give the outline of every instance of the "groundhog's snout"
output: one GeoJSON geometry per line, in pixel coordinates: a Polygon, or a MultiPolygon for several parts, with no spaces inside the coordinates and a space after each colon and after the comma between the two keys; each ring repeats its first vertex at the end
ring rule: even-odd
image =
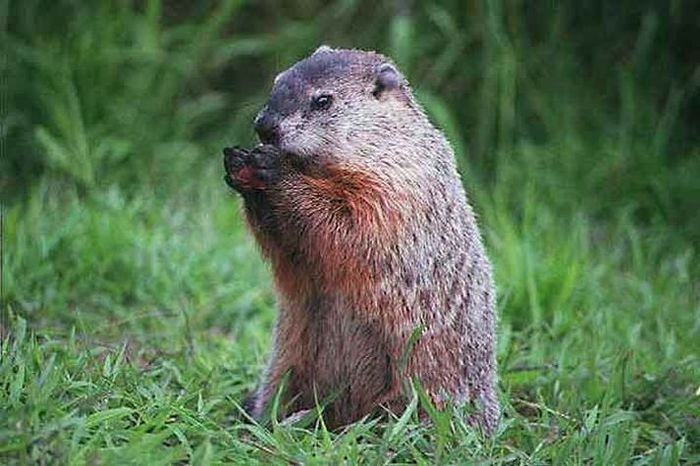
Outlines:
{"type": "Polygon", "coordinates": [[[255,117],[254,126],[255,130],[260,140],[264,144],[277,145],[279,142],[279,125],[277,119],[270,112],[264,109],[255,117]]]}

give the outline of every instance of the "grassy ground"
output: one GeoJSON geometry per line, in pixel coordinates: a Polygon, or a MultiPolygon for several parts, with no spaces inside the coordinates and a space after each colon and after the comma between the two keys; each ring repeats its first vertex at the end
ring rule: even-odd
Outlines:
{"type": "Polygon", "coordinates": [[[663,37],[667,11],[645,10],[619,40],[630,45],[629,57],[610,68],[583,59],[574,41],[560,41],[574,30],[562,12],[541,11],[540,37],[515,27],[511,3],[474,3],[466,18],[447,5],[364,22],[365,7],[354,2],[281,11],[271,25],[259,19],[272,13],[229,1],[185,11],[152,0],[132,9],[102,1],[90,9],[76,3],[27,1],[21,8],[1,4],[14,20],[5,38],[8,49],[3,171],[5,266],[3,338],[0,359],[0,463],[142,464],[281,463],[348,463],[671,464],[700,462],[700,269],[698,265],[700,148],[684,121],[700,80],[697,68],[666,81],[647,72],[663,56],[654,48],[663,37]],[[463,424],[458,410],[432,413],[432,424],[418,422],[414,406],[386,423],[367,420],[338,433],[326,431],[323,424],[259,426],[241,422],[237,403],[256,382],[268,351],[275,312],[270,277],[238,215],[239,202],[223,185],[219,148],[234,142],[251,142],[250,122],[274,73],[310,51],[319,41],[383,49],[397,58],[432,116],[454,143],[467,187],[475,205],[496,272],[500,318],[498,350],[504,418],[495,437],[486,440],[463,424]],[[325,27],[323,19],[335,21],[337,32],[325,27]],[[318,22],[304,21],[318,12],[318,22]]]}

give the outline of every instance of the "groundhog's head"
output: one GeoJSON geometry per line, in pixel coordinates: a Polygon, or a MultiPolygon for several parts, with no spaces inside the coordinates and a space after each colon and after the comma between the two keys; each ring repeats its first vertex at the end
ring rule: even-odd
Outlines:
{"type": "Polygon", "coordinates": [[[391,145],[415,136],[417,128],[426,128],[423,124],[416,125],[415,120],[425,118],[412,97],[407,82],[390,60],[377,53],[352,50],[343,50],[322,46],[311,55],[277,76],[268,102],[256,117],[255,128],[262,143],[277,145],[284,152],[307,158],[357,160],[376,157],[391,150],[391,145]]]}

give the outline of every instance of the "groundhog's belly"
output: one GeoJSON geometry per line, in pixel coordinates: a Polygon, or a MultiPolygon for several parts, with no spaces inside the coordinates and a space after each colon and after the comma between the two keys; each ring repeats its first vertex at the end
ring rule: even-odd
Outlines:
{"type": "Polygon", "coordinates": [[[391,389],[395,378],[394,367],[383,339],[379,325],[362,321],[353,315],[354,311],[336,306],[323,306],[314,310],[313,319],[310,323],[308,349],[310,356],[306,361],[307,366],[295,376],[292,384],[298,392],[299,400],[298,409],[308,409],[314,406],[316,396],[320,404],[328,403],[324,416],[328,422],[332,423],[334,419],[352,420],[357,419],[371,411],[385,396],[391,389]]]}

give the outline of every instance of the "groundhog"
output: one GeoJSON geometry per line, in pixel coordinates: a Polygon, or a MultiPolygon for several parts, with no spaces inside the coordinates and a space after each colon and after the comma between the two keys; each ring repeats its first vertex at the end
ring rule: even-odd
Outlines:
{"type": "Polygon", "coordinates": [[[495,331],[495,294],[491,270],[472,209],[468,204],[452,150],[444,135],[434,127],[414,98],[406,80],[391,61],[378,53],[323,47],[276,77],[270,98],[255,120],[255,128],[262,144],[251,151],[237,148],[224,148],[225,181],[243,197],[247,222],[272,269],[279,307],[272,354],[261,383],[244,405],[253,417],[262,418],[279,391],[286,415],[322,406],[325,425],[338,428],[376,411],[401,413],[411,398],[407,383],[417,382],[438,409],[449,403],[473,403],[472,424],[492,433],[500,413],[496,392],[495,331]]]}

